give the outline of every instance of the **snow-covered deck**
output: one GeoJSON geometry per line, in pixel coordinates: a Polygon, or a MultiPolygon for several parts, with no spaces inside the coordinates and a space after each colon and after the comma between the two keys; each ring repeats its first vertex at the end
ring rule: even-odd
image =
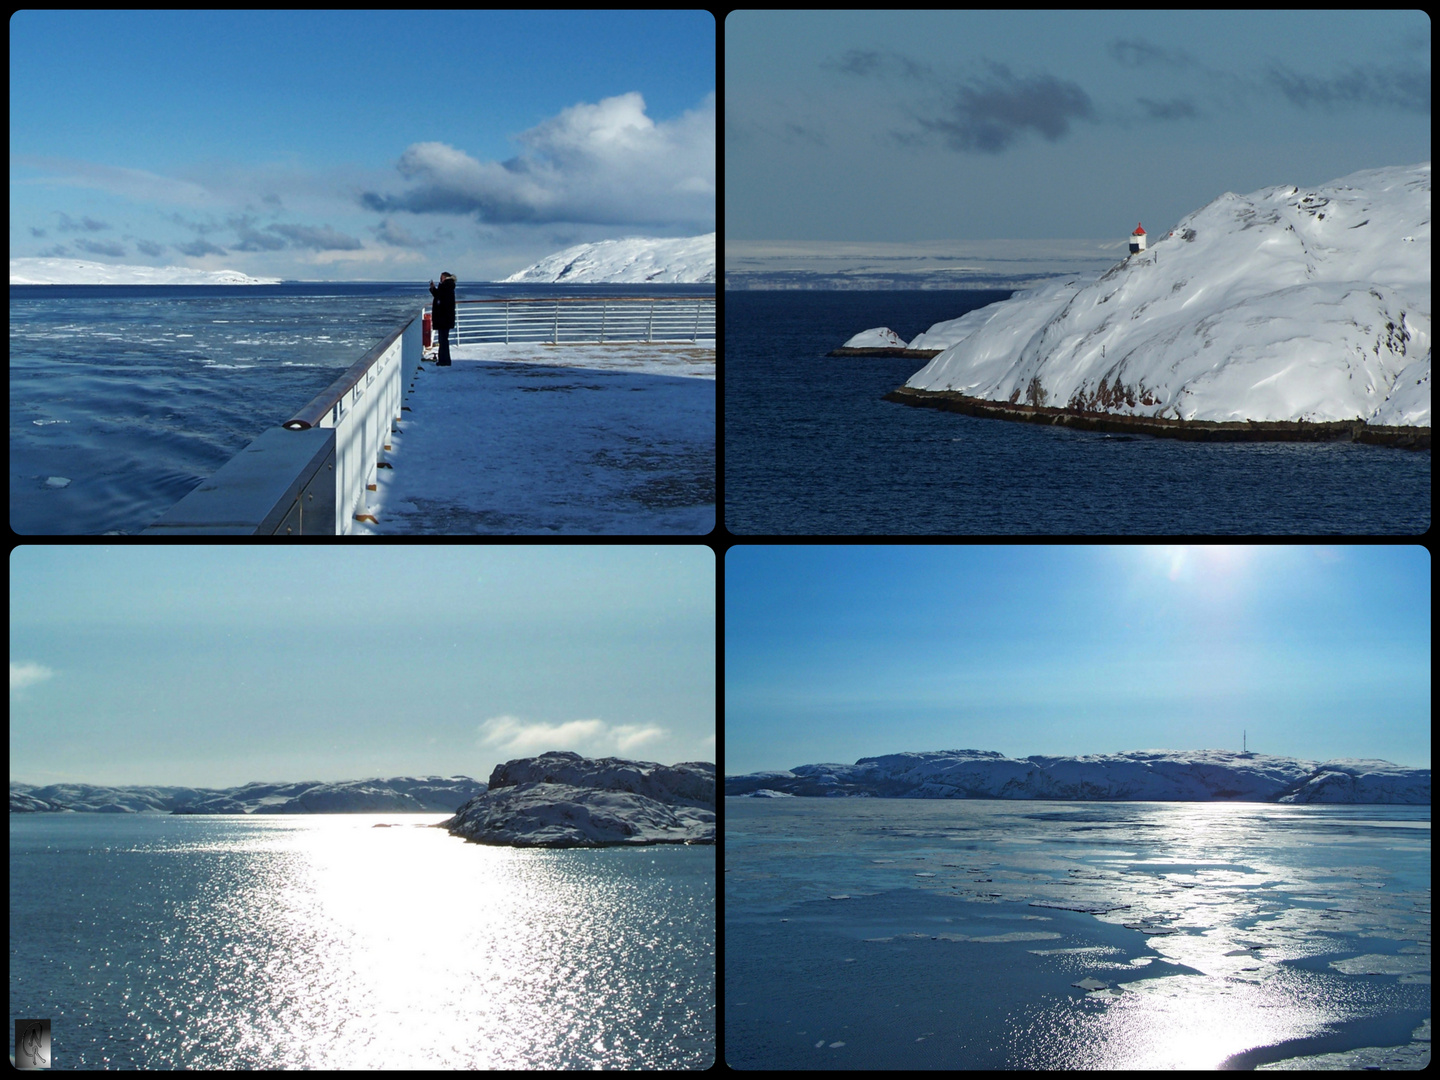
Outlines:
{"type": "Polygon", "coordinates": [[[405,398],[405,410],[383,458],[392,468],[380,468],[363,512],[375,521],[355,520],[354,535],[407,534],[705,534],[715,526],[715,342],[693,344],[519,345],[467,345],[453,348],[451,368],[422,363],[405,398]]]}

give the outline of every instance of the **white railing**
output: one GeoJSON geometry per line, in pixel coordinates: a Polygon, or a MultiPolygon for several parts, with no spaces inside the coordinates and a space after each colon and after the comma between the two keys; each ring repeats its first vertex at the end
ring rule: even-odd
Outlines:
{"type": "Polygon", "coordinates": [[[454,345],[493,343],[577,343],[694,341],[715,338],[715,299],[711,297],[614,297],[606,298],[542,298],[457,301],[457,323],[451,341],[454,345]]]}
{"type": "Polygon", "coordinates": [[[348,535],[352,530],[356,511],[362,508],[367,487],[372,481],[394,422],[400,417],[404,372],[418,365],[421,357],[422,320],[419,315],[391,334],[284,425],[293,430],[315,427],[335,429],[335,535],[348,535]]]}

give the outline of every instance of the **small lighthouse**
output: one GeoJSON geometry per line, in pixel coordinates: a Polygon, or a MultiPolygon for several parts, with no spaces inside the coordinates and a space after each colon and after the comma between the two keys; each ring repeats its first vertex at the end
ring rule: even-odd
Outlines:
{"type": "Polygon", "coordinates": [[[1130,254],[1136,254],[1144,251],[1146,247],[1146,235],[1142,224],[1137,223],[1137,226],[1129,238],[1129,250],[1130,254]]]}

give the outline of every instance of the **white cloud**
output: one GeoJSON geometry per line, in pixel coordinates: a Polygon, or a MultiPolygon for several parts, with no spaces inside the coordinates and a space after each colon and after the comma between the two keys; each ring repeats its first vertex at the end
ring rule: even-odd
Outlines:
{"type": "Polygon", "coordinates": [[[53,670],[34,662],[19,662],[12,660],[10,664],[10,687],[11,691],[21,690],[29,686],[54,676],[53,670]]]}
{"type": "Polygon", "coordinates": [[[537,754],[552,750],[571,750],[587,756],[625,754],[667,735],[669,731],[655,725],[609,725],[598,719],[573,720],[553,725],[542,721],[528,722],[513,716],[505,715],[486,720],[478,728],[480,745],[486,749],[525,756],[537,754]]]}
{"type": "Polygon", "coordinates": [[[709,93],[697,107],[672,120],[657,123],[648,116],[642,94],[634,91],[591,104],[577,103],[515,138],[525,148],[521,155],[503,162],[482,162],[443,142],[413,143],[399,159],[398,172],[418,185],[398,196],[366,192],[361,201],[372,210],[475,214],[486,222],[682,225],[712,229],[715,213],[715,95],[709,93]]]}

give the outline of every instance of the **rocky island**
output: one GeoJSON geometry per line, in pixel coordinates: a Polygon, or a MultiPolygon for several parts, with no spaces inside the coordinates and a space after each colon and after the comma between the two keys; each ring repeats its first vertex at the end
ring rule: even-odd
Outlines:
{"type": "Polygon", "coordinates": [[[573,752],[556,752],[504,762],[492,771],[487,791],[467,801],[453,817],[438,826],[472,843],[529,847],[599,847],[668,843],[715,844],[715,767],[712,763],[684,762],[672,766],[613,758],[587,759],[573,752]]]}
{"type": "Polygon", "coordinates": [[[1430,804],[1430,771],[1371,759],[1340,759],[1322,762],[1280,756],[1217,750],[1182,751],[1150,750],[1068,757],[1039,755],[1014,760],[994,751],[952,750],[861,758],[854,764],[812,764],[786,770],[725,777],[726,796],[830,796],[1009,799],[1430,804]]]}

